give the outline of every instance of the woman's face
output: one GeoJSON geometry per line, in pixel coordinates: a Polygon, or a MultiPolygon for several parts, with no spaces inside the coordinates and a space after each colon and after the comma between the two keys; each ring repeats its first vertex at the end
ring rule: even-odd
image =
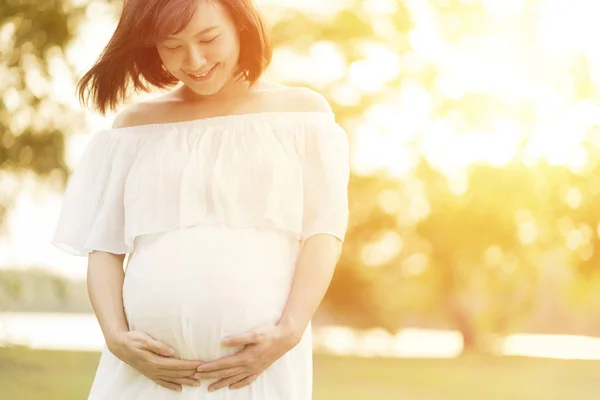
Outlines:
{"type": "Polygon", "coordinates": [[[157,49],[160,57],[166,69],[175,77],[181,81],[196,93],[202,96],[208,96],[216,93],[231,80],[237,69],[240,49],[238,32],[229,14],[219,1],[199,0],[196,10],[190,21],[184,30],[157,43],[157,49]]]}

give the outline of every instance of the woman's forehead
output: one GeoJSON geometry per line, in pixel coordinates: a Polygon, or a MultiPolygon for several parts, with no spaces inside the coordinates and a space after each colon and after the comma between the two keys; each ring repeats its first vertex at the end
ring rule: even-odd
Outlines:
{"type": "Polygon", "coordinates": [[[224,6],[219,1],[205,0],[199,0],[197,3],[197,7],[190,19],[187,25],[178,31],[168,36],[167,38],[183,38],[196,36],[200,33],[204,34],[221,26],[227,23],[227,12],[224,6]]]}

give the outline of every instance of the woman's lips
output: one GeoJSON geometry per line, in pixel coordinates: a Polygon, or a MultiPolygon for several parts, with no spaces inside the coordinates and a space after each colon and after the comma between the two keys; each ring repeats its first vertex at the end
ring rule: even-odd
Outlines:
{"type": "Polygon", "coordinates": [[[189,78],[193,80],[193,81],[200,82],[208,80],[213,74],[218,64],[215,64],[213,67],[199,76],[193,75],[188,73],[189,78]]]}

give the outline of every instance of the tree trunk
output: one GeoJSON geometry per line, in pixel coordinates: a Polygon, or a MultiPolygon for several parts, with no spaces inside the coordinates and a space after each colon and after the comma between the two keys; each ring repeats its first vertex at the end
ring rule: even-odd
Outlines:
{"type": "Polygon", "coordinates": [[[479,345],[478,336],[470,317],[463,310],[457,309],[453,314],[454,325],[461,335],[462,336],[463,344],[462,355],[466,354],[475,353],[479,352],[479,345]]]}
{"type": "Polygon", "coordinates": [[[478,332],[469,313],[461,304],[459,300],[454,297],[448,299],[447,303],[448,307],[448,316],[453,326],[461,335],[463,343],[462,354],[478,353],[481,350],[480,345],[478,332]]]}

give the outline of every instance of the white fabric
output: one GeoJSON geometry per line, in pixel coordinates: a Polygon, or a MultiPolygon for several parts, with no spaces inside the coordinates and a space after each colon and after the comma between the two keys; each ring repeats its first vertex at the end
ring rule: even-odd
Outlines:
{"type": "MultiPolygon", "coordinates": [[[[347,188],[349,176],[349,148],[346,134],[330,112],[274,112],[215,117],[207,119],[102,130],[93,136],[68,185],[53,244],[73,254],[84,256],[94,250],[123,254],[129,253],[123,290],[124,307],[130,328],[144,331],[174,347],[179,357],[206,361],[216,359],[237,350],[220,346],[223,336],[245,331],[263,323],[276,323],[286,303],[297,258],[304,240],[322,232],[344,240],[348,218],[347,188]]],[[[207,400],[310,400],[312,390],[312,347],[309,327],[300,344],[273,365],[253,385],[237,390],[224,389],[210,393],[205,390],[210,382],[203,382],[200,388],[186,387],[182,393],[172,392],[157,385],[104,350],[89,400],[149,400],[168,399],[207,400]]]]}

